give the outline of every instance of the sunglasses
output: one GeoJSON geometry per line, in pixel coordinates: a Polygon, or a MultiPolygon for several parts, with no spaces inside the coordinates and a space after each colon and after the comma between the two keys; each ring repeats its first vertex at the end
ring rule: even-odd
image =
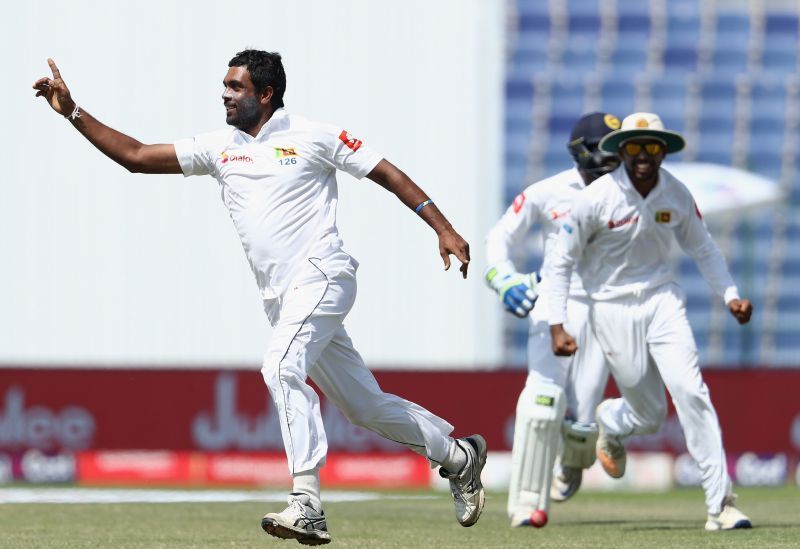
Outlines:
{"type": "Polygon", "coordinates": [[[637,143],[626,143],[623,147],[625,152],[631,156],[636,156],[644,149],[648,155],[655,156],[661,153],[665,149],[663,144],[656,142],[643,144],[637,143]]]}

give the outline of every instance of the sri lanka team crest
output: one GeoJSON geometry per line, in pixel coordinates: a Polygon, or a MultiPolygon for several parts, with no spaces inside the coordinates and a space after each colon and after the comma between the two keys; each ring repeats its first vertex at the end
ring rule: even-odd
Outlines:
{"type": "Polygon", "coordinates": [[[281,159],[282,158],[294,157],[298,156],[297,152],[296,152],[295,148],[288,148],[274,147],[275,154],[275,158],[281,159]]]}
{"type": "Polygon", "coordinates": [[[670,223],[671,219],[671,212],[668,210],[664,210],[662,211],[657,211],[655,217],[656,222],[661,223],[670,223]]]}

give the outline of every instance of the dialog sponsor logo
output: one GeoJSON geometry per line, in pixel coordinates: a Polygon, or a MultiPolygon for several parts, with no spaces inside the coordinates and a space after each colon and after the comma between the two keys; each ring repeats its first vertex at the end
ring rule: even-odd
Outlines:
{"type": "Polygon", "coordinates": [[[59,411],[55,411],[43,406],[25,406],[25,393],[21,388],[12,386],[6,392],[0,415],[0,447],[11,448],[33,448],[43,450],[54,450],[60,448],[75,450],[88,448],[92,443],[95,432],[95,421],[91,413],[79,406],[68,406],[59,411]]]}
{"type": "Polygon", "coordinates": [[[21,470],[23,479],[29,482],[36,483],[63,483],[75,481],[76,465],[76,461],[74,457],[71,453],[61,453],[53,455],[47,455],[38,450],[28,450],[23,456],[21,462],[21,470]]]}
{"type": "Polygon", "coordinates": [[[252,163],[253,159],[246,155],[228,155],[227,152],[223,152],[220,154],[221,164],[225,164],[229,162],[237,162],[252,163]]]}
{"type": "Polygon", "coordinates": [[[629,224],[633,224],[638,222],[640,216],[636,215],[634,216],[628,216],[619,220],[609,220],[607,225],[609,229],[613,229],[629,224]]]}
{"type": "Polygon", "coordinates": [[[784,454],[776,454],[772,456],[759,456],[754,453],[744,453],[736,460],[735,469],[735,479],[738,484],[744,486],[779,486],[785,484],[788,476],[788,457],[784,454]]]}

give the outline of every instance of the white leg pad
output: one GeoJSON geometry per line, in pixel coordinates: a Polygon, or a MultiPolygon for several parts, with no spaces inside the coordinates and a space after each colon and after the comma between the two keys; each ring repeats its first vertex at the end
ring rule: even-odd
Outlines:
{"type": "Polygon", "coordinates": [[[550,500],[549,494],[555,460],[558,453],[561,434],[561,426],[566,407],[566,398],[563,390],[560,386],[552,384],[532,384],[526,386],[520,396],[517,405],[511,467],[511,477],[509,489],[508,514],[512,520],[517,513],[528,513],[537,509],[548,511],[550,500]]]}
{"type": "Polygon", "coordinates": [[[563,449],[560,461],[562,466],[567,467],[587,469],[592,466],[596,458],[596,444],[598,436],[597,424],[590,424],[580,423],[565,419],[562,425],[563,449]]]}

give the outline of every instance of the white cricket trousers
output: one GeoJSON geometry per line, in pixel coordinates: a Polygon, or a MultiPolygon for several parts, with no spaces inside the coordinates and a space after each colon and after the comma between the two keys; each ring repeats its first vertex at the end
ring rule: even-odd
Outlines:
{"type": "Polygon", "coordinates": [[[622,398],[613,400],[596,419],[608,433],[624,437],[635,434],[648,434],[656,432],[666,416],[667,410],[664,387],[669,391],[685,436],[688,450],[699,466],[708,512],[720,513],[723,500],[731,491],[720,426],[708,389],[702,378],[695,341],[685,311],[685,293],[674,283],[668,283],[640,293],[606,301],[594,301],[591,311],[591,318],[598,340],[603,348],[622,398]]]}
{"type": "Polygon", "coordinates": [[[340,251],[325,259],[309,258],[308,263],[294,279],[280,300],[278,319],[273,309],[271,319],[274,324],[273,334],[263,362],[262,374],[278,412],[282,435],[291,474],[312,470],[324,464],[328,447],[317,394],[305,381],[309,376],[330,401],[335,404],[352,423],[366,428],[386,438],[400,443],[435,463],[443,461],[447,455],[453,426],[420,406],[391,394],[384,393],[354,347],[343,325],[343,321],[353,305],[356,294],[356,262],[345,253],[340,251]]]}
{"type": "Polygon", "coordinates": [[[538,302],[531,313],[528,343],[528,375],[525,386],[532,386],[547,384],[554,384],[563,388],[567,398],[568,413],[573,420],[585,424],[595,424],[595,411],[602,398],[609,374],[603,352],[592,331],[589,319],[589,299],[571,296],[567,302],[567,322],[565,326],[566,331],[574,337],[579,349],[573,357],[559,357],[553,354],[549,323],[547,319],[547,308],[543,302],[538,302]]]}

